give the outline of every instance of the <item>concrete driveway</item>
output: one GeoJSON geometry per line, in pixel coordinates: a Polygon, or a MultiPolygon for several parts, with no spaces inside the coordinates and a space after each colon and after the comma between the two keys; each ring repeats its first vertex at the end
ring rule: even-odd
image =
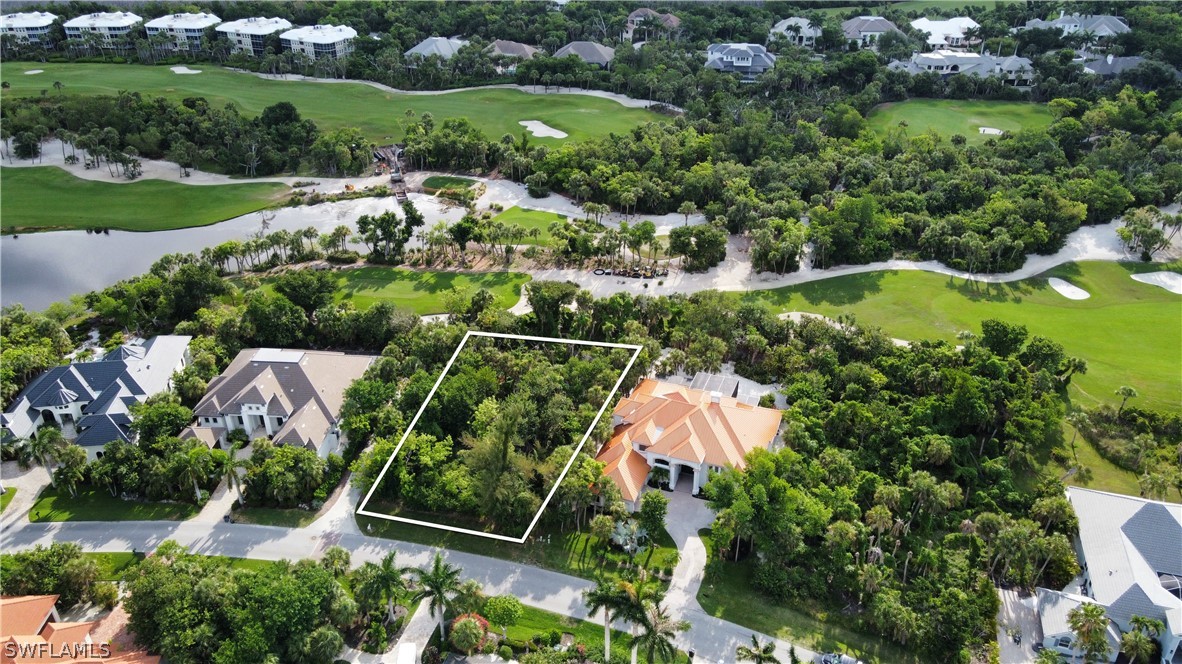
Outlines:
{"type": "Polygon", "coordinates": [[[1001,664],[1029,664],[1035,661],[1035,654],[1031,646],[1042,641],[1041,627],[1036,608],[1036,597],[1032,595],[1022,596],[1014,589],[999,589],[1000,606],[997,619],[999,650],[1001,664]],[[1020,633],[1022,638],[1021,644],[1014,643],[1013,634],[1020,633]]]}

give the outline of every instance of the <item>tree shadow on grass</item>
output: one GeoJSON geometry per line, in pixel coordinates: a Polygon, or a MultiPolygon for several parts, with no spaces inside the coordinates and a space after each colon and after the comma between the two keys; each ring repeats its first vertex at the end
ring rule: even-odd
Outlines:
{"type": "Polygon", "coordinates": [[[1045,279],[998,283],[989,283],[949,276],[945,283],[945,288],[954,290],[967,299],[974,302],[1021,303],[1025,297],[1049,287],[1045,279]]]}

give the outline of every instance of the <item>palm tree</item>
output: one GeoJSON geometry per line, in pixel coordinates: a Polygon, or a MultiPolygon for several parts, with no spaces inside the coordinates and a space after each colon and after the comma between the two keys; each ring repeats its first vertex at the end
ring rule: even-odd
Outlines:
{"type": "Polygon", "coordinates": [[[331,572],[333,576],[338,578],[346,574],[350,568],[351,556],[348,550],[338,545],[334,545],[326,549],[320,562],[323,567],[331,572]]]}
{"type": "Polygon", "coordinates": [[[194,489],[196,502],[200,503],[200,481],[207,479],[209,468],[209,458],[208,450],[202,447],[194,447],[180,461],[178,471],[179,475],[178,480],[182,483],[192,483],[194,489]]]}
{"type": "Polygon", "coordinates": [[[1067,415],[1065,419],[1073,428],[1073,435],[1070,444],[1072,451],[1074,460],[1077,466],[1079,464],[1076,445],[1076,439],[1080,431],[1090,426],[1090,421],[1087,415],[1084,411],[1076,411],[1067,415]]]}
{"type": "Polygon", "coordinates": [[[1075,642],[1077,648],[1081,650],[1085,664],[1107,660],[1109,648],[1106,635],[1109,621],[1103,606],[1089,602],[1073,608],[1068,615],[1068,624],[1076,637],[1075,642]]]}
{"type": "Polygon", "coordinates": [[[446,642],[446,629],[445,614],[450,600],[449,595],[455,592],[459,586],[460,569],[444,562],[441,554],[437,553],[429,570],[416,570],[420,588],[414,597],[415,602],[426,598],[430,600],[429,605],[430,615],[435,618],[437,613],[440,621],[440,630],[441,640],[446,642]]]}
{"type": "Polygon", "coordinates": [[[26,448],[29,458],[33,459],[42,464],[50,475],[51,483],[56,487],[51,464],[69,444],[62,434],[60,430],[55,427],[48,426],[40,429],[26,444],[26,448]]]}
{"type": "Polygon", "coordinates": [[[390,551],[383,558],[379,566],[379,579],[387,605],[387,621],[392,623],[395,619],[394,606],[398,596],[405,592],[406,586],[404,575],[409,569],[396,566],[396,551],[390,551]]]}
{"type": "Polygon", "coordinates": [[[662,594],[658,588],[648,582],[645,572],[641,571],[636,581],[629,581],[623,580],[617,581],[617,591],[620,595],[620,602],[615,611],[616,618],[621,618],[631,623],[631,631],[633,638],[630,660],[632,664],[637,664],[638,650],[641,642],[636,638],[636,628],[646,625],[649,618],[648,611],[650,605],[660,602],[662,594]]]}
{"type": "Polygon", "coordinates": [[[240,506],[244,505],[243,492],[243,484],[242,479],[238,472],[241,469],[248,469],[250,465],[250,460],[245,458],[239,460],[236,455],[240,449],[236,447],[232,447],[228,452],[219,469],[219,472],[227,484],[227,490],[237,490],[237,500],[240,506]]]}
{"type": "Polygon", "coordinates": [[[1120,406],[1118,409],[1117,417],[1119,418],[1128,400],[1139,396],[1138,392],[1135,388],[1128,386],[1121,386],[1115,391],[1115,395],[1122,397],[1122,401],[1120,406]]]}
{"type": "MultiPolygon", "coordinates": [[[[598,611],[602,609],[604,614],[604,652],[610,654],[611,623],[613,615],[622,605],[622,597],[618,587],[612,583],[599,581],[594,588],[584,593],[584,601],[592,617],[598,611]]],[[[609,656],[605,654],[605,658],[609,656]]]]}
{"type": "Polygon", "coordinates": [[[333,661],[340,653],[345,644],[343,638],[337,629],[329,625],[323,625],[306,636],[304,652],[310,662],[326,662],[333,661]]]}
{"type": "Polygon", "coordinates": [[[77,445],[67,445],[57,453],[57,458],[61,465],[54,473],[54,479],[67,489],[74,498],[77,494],[77,487],[85,477],[85,470],[87,463],[87,456],[85,451],[77,445]]]}
{"type": "Polygon", "coordinates": [[[647,664],[654,664],[659,656],[661,661],[666,662],[674,660],[677,654],[677,649],[673,642],[679,632],[687,631],[691,627],[687,621],[674,619],[661,604],[650,604],[647,609],[644,620],[641,624],[642,632],[634,641],[634,645],[645,648],[647,664]]]}
{"type": "Polygon", "coordinates": [[[758,664],[780,664],[779,660],[774,656],[775,645],[771,642],[764,644],[760,642],[755,634],[751,634],[751,646],[739,646],[736,651],[736,656],[738,661],[749,661],[758,664]]]}
{"type": "Polygon", "coordinates": [[[1120,648],[1122,653],[1128,656],[1131,661],[1140,664],[1147,664],[1155,651],[1156,647],[1153,641],[1148,635],[1143,632],[1134,630],[1126,633],[1122,635],[1120,648]]]}

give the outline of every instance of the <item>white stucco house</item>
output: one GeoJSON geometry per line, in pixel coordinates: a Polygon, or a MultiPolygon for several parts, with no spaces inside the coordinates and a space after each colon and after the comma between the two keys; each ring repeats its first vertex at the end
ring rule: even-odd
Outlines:
{"type": "Polygon", "coordinates": [[[1161,664],[1179,664],[1182,660],[1182,505],[1073,487],[1069,487],[1067,496],[1075,511],[1079,524],[1078,535],[1074,542],[1083,573],[1064,591],[1040,589],[1038,605],[1043,645],[1064,655],[1078,657],[1066,616],[1071,609],[1082,603],[1094,603],[1103,607],[1109,620],[1110,662],[1115,659],[1121,634],[1130,630],[1132,616],[1142,616],[1160,621],[1165,628],[1157,638],[1162,647],[1161,664]]]}
{"type": "Polygon", "coordinates": [[[345,390],[366,371],[376,357],[365,355],[350,355],[336,352],[276,349],[242,350],[226,370],[210,382],[205,395],[194,409],[195,423],[181,434],[181,438],[197,438],[211,447],[225,447],[229,432],[243,429],[249,438],[267,437],[276,444],[298,445],[314,451],[324,457],[340,448],[341,438],[338,425],[345,390]]]}
{"type": "Polygon", "coordinates": [[[980,43],[980,38],[967,38],[966,33],[980,29],[980,25],[970,17],[962,17],[934,20],[926,17],[914,20],[910,24],[913,29],[927,35],[926,42],[929,48],[933,50],[957,50],[967,48],[980,43]]]}
{"type": "Polygon", "coordinates": [[[796,46],[812,49],[822,34],[822,26],[813,24],[808,18],[796,17],[789,17],[778,22],[769,30],[769,43],[775,39],[781,39],[796,46]]]}
{"type": "Polygon", "coordinates": [[[613,411],[613,436],[600,450],[595,459],[605,464],[604,474],[615,481],[629,510],[636,510],[650,471],[657,469],[668,471],[671,488],[697,493],[707,481],[709,472],[717,472],[726,467],[744,468],[746,455],[754,449],[771,447],[777,436],[782,416],[778,410],[751,405],[716,391],[706,391],[646,378],[629,396],[621,399],[613,411]]]}
{"type": "Polygon", "coordinates": [[[133,340],[108,353],[97,361],[77,362],[52,368],[41,374],[16,396],[2,416],[4,434],[18,438],[31,438],[41,426],[58,426],[64,437],[85,449],[90,460],[100,457],[104,445],[115,440],[132,441],[130,407],[172,387],[172,376],[189,363],[189,336],[163,335],[146,340],[133,340]]]}

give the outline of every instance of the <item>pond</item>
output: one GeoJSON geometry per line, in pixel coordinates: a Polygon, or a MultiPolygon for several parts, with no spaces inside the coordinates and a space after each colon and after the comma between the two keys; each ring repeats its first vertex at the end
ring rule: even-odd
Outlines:
{"type": "MultiPolygon", "coordinates": [[[[193,253],[229,240],[245,240],[261,230],[264,221],[261,213],[252,213],[213,225],[177,230],[140,233],[113,230],[106,233],[88,233],[84,231],[55,231],[0,237],[0,305],[22,304],[28,309],[39,310],[56,301],[67,300],[70,296],[104,288],[120,280],[144,273],[161,256],[172,253],[193,253]]],[[[355,231],[355,220],[362,214],[379,214],[399,207],[394,197],[360,199],[275,210],[268,226],[269,231],[302,229],[312,225],[323,234],[340,225],[348,225],[355,231]]],[[[434,198],[412,194],[411,199],[423,214],[429,226],[439,220],[456,221],[463,210],[445,210],[434,198]]]]}

